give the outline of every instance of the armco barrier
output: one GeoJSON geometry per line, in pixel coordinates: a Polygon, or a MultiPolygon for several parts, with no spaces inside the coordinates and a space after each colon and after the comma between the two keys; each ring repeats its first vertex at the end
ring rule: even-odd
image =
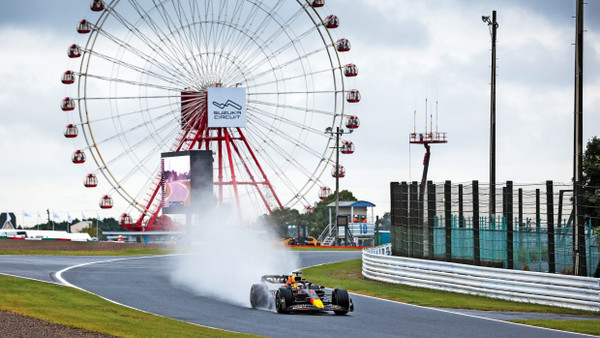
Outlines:
{"type": "Polygon", "coordinates": [[[388,244],[373,248],[365,248],[362,252],[362,274],[367,278],[384,282],[409,285],[449,291],[480,295],[517,301],[557,306],[592,311],[600,311],[600,286],[597,278],[503,269],[483,267],[455,263],[391,256],[391,245],[388,244]]]}

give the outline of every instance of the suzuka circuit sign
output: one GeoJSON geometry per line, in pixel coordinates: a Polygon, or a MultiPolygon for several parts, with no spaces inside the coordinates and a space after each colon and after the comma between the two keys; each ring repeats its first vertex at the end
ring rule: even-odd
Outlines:
{"type": "Polygon", "coordinates": [[[208,127],[246,127],[246,88],[236,87],[237,88],[215,87],[210,87],[207,89],[208,123],[208,127]]]}

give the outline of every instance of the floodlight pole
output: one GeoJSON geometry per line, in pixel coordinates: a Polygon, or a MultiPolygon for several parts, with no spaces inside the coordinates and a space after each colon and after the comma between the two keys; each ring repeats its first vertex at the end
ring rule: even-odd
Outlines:
{"type": "Polygon", "coordinates": [[[339,214],[339,172],[340,168],[339,167],[339,146],[340,128],[336,126],[336,142],[335,146],[336,154],[336,175],[335,179],[336,183],[335,191],[336,191],[335,209],[336,217],[336,221],[339,214]]]}
{"type": "MultiPolygon", "coordinates": [[[[335,133],[335,149],[336,153],[335,168],[335,180],[336,184],[335,191],[335,200],[336,230],[337,232],[337,219],[339,215],[339,176],[340,172],[339,159],[339,141],[340,135],[352,133],[352,129],[346,130],[339,128],[341,127],[337,127],[335,132],[330,128],[326,129],[325,133],[333,136],[335,133]]],[[[347,235],[345,232],[345,240],[347,243],[347,235]]],[[[336,244],[338,241],[336,238],[336,244]]],[[[336,236],[337,239],[337,233],[336,236]]]]}
{"type": "Polygon", "coordinates": [[[584,31],[583,24],[584,17],[583,0],[577,0],[576,11],[576,30],[575,53],[575,74],[574,107],[574,157],[573,180],[574,203],[573,208],[574,229],[573,244],[573,251],[574,274],[580,276],[587,276],[586,257],[585,232],[583,217],[581,207],[583,203],[583,184],[582,180],[583,172],[582,168],[583,162],[583,35],[584,31]]]}
{"type": "Polygon", "coordinates": [[[496,18],[496,12],[494,9],[491,20],[489,16],[482,16],[482,21],[488,24],[492,40],[491,61],[491,84],[490,107],[490,154],[489,173],[490,189],[489,212],[490,219],[495,216],[496,202],[496,192],[495,194],[496,186],[496,41],[498,24],[496,18]]]}

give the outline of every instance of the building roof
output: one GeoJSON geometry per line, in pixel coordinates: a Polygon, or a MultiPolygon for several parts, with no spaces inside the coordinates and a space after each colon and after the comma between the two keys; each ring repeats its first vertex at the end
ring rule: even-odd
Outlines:
{"type": "Polygon", "coordinates": [[[91,221],[80,221],[70,226],[70,229],[71,233],[80,233],[84,228],[93,227],[93,222],[91,221]]]}
{"type": "MultiPolygon", "coordinates": [[[[339,207],[375,207],[376,205],[370,202],[360,200],[362,201],[339,201],[339,207]]],[[[333,202],[327,205],[329,207],[335,207],[336,204],[337,203],[333,202]]]]}

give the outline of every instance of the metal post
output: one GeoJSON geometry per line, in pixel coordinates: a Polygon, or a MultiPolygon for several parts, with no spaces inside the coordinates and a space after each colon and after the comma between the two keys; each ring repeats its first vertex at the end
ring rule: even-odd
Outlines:
{"type": "Polygon", "coordinates": [[[408,230],[410,222],[409,217],[409,187],[407,182],[402,182],[400,186],[400,194],[401,196],[400,205],[401,223],[402,225],[400,229],[401,235],[401,240],[400,255],[403,256],[408,257],[408,230]]]}
{"type": "Polygon", "coordinates": [[[407,243],[408,255],[410,257],[415,257],[415,248],[414,243],[415,245],[414,235],[418,220],[418,206],[417,202],[418,198],[417,183],[418,182],[414,181],[409,185],[408,208],[408,225],[407,229],[408,233],[407,243]]]}
{"type": "Polygon", "coordinates": [[[573,186],[574,198],[573,212],[574,216],[573,256],[574,274],[581,276],[587,276],[585,253],[585,240],[584,227],[581,207],[583,195],[582,185],[583,133],[583,40],[584,0],[577,0],[576,13],[576,30],[575,53],[575,81],[574,104],[574,178],[573,186]]]}
{"type": "MultiPolygon", "coordinates": [[[[336,221],[339,214],[339,175],[340,171],[339,160],[339,143],[340,135],[352,133],[352,129],[346,131],[337,127],[336,128],[335,133],[330,126],[325,131],[325,133],[332,136],[335,134],[335,150],[336,154],[335,167],[335,180],[336,184],[335,195],[335,205],[336,221]]],[[[344,236],[346,243],[348,239],[346,233],[344,236]]],[[[336,237],[336,241],[339,245],[339,238],[336,237]]]]}
{"type": "Polygon", "coordinates": [[[399,255],[401,246],[401,233],[399,230],[401,225],[401,221],[402,212],[400,208],[401,204],[402,197],[399,182],[391,182],[390,187],[391,200],[390,217],[391,224],[390,229],[390,241],[392,245],[392,255],[397,256],[399,255]]]}
{"type": "Polygon", "coordinates": [[[520,188],[518,190],[518,225],[519,231],[523,228],[524,224],[523,219],[523,190],[524,189],[520,188]]]}
{"type": "Polygon", "coordinates": [[[459,203],[459,208],[458,227],[462,229],[465,225],[464,216],[464,212],[463,193],[463,184],[459,184],[458,187],[458,191],[459,197],[458,195],[459,203]]]}
{"type": "Polygon", "coordinates": [[[562,222],[562,212],[563,202],[563,198],[564,192],[567,190],[560,190],[559,193],[558,207],[557,214],[558,214],[557,219],[557,227],[559,227],[560,229],[562,222]]]}
{"type": "Polygon", "coordinates": [[[547,181],[546,184],[547,194],[546,192],[547,204],[546,208],[547,212],[547,233],[548,251],[549,273],[556,273],[555,249],[554,222],[553,186],[553,181],[547,181]]]}
{"type": "Polygon", "coordinates": [[[479,190],[478,181],[475,180],[472,182],[473,186],[473,230],[473,236],[474,258],[474,265],[481,265],[480,258],[480,235],[479,212],[479,190]]]}
{"type": "Polygon", "coordinates": [[[492,215],[495,215],[495,197],[496,175],[496,32],[498,25],[496,21],[496,11],[492,11],[492,53],[491,60],[492,64],[491,75],[491,96],[490,119],[490,188],[493,193],[490,202],[492,215]]]}
{"type": "Polygon", "coordinates": [[[377,214],[375,222],[375,230],[374,228],[375,236],[374,245],[377,246],[381,245],[379,237],[379,217],[377,214]]]}
{"type": "Polygon", "coordinates": [[[451,204],[451,181],[447,180],[444,185],[444,198],[445,220],[445,261],[452,261],[452,228],[451,221],[452,223],[451,204]]]}
{"type": "Polygon", "coordinates": [[[496,41],[498,24],[496,18],[496,12],[495,9],[492,13],[492,19],[488,16],[482,16],[482,20],[489,25],[492,40],[491,63],[491,86],[490,109],[490,165],[489,171],[490,180],[489,178],[490,190],[489,213],[490,218],[495,217],[496,198],[495,194],[496,178],[496,174],[495,170],[496,166],[496,41]]]}
{"type": "Polygon", "coordinates": [[[409,214],[410,219],[409,228],[409,251],[410,257],[422,257],[423,248],[422,237],[422,224],[418,224],[422,220],[420,206],[420,201],[419,186],[417,182],[413,181],[410,186],[409,209],[410,207],[409,214]]]}
{"type": "Polygon", "coordinates": [[[541,217],[540,215],[541,211],[540,206],[541,202],[540,193],[540,189],[536,189],[535,191],[536,197],[536,229],[538,233],[540,232],[541,224],[541,217]]]}
{"type": "Polygon", "coordinates": [[[513,215],[513,181],[507,181],[505,191],[505,210],[506,224],[507,262],[507,269],[514,269],[514,238],[513,215]]]}
{"type": "MultiPolygon", "coordinates": [[[[336,141],[335,145],[336,157],[336,166],[335,170],[336,170],[335,180],[336,184],[335,209],[336,221],[339,214],[339,172],[340,174],[339,165],[339,140],[340,130],[338,126],[336,129],[336,141]]],[[[345,245],[348,245],[347,240],[347,235],[345,231],[344,236],[344,241],[345,245]]],[[[354,215],[350,215],[351,217],[354,215]]],[[[338,240],[339,241],[339,237],[338,240]]]]}
{"type": "Polygon", "coordinates": [[[427,186],[428,222],[428,246],[429,258],[432,259],[434,258],[434,232],[436,209],[436,187],[432,181],[428,181],[427,186]]]}

